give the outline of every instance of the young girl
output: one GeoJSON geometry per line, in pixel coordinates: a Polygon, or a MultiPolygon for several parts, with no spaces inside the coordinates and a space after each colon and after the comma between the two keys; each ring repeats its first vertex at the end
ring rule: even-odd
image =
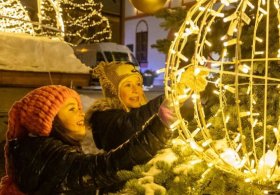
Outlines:
{"type": "Polygon", "coordinates": [[[143,80],[141,75],[131,63],[113,62],[110,63],[101,62],[93,71],[94,75],[99,78],[100,83],[102,87],[104,97],[105,98],[95,101],[86,114],[86,123],[92,130],[94,140],[97,147],[106,151],[116,148],[127,140],[137,132],[141,131],[146,122],[158,112],[160,106],[164,100],[164,96],[162,95],[155,98],[147,103],[147,101],[142,86],[143,80]]]}
{"type": "MultiPolygon", "coordinates": [[[[0,195],[44,194],[94,194],[96,189],[109,187],[120,182],[116,174],[117,171],[123,169],[131,169],[133,165],[144,163],[151,159],[159,149],[165,147],[172,133],[168,129],[164,128],[158,117],[154,117],[145,128],[119,147],[107,153],[97,154],[83,154],[79,143],[85,134],[84,117],[82,110],[80,98],[76,92],[64,86],[51,85],[39,88],[30,92],[24,97],[13,105],[9,112],[8,128],[6,138],[5,153],[6,167],[6,176],[2,178],[0,188],[0,195]]],[[[167,107],[162,106],[159,110],[159,115],[162,121],[167,124],[175,119],[172,110],[165,111],[167,107]]]]}

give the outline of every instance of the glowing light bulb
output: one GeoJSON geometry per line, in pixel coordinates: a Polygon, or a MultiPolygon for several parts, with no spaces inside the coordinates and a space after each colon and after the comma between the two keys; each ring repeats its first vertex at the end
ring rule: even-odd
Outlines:
{"type": "Polygon", "coordinates": [[[191,148],[200,152],[203,152],[203,148],[198,145],[194,140],[191,140],[190,143],[191,148]]]}
{"type": "Polygon", "coordinates": [[[194,76],[197,76],[201,71],[201,69],[197,67],[196,67],[194,71],[194,76]]]}
{"type": "Polygon", "coordinates": [[[230,4],[228,0],[221,0],[221,3],[225,5],[225,6],[229,6],[230,4]]]}
{"type": "Polygon", "coordinates": [[[252,181],[250,178],[248,178],[244,179],[245,182],[248,183],[252,181]]]}
{"type": "Polygon", "coordinates": [[[258,37],[256,37],[256,41],[260,42],[261,44],[263,41],[264,40],[258,37]]]}
{"type": "Polygon", "coordinates": [[[205,44],[209,47],[213,46],[212,45],[212,43],[208,42],[210,41],[205,40],[205,44]]]}
{"type": "Polygon", "coordinates": [[[237,143],[240,139],[241,136],[239,132],[235,138],[234,137],[234,142],[236,142],[237,143]]]}
{"type": "Polygon", "coordinates": [[[230,118],[230,116],[226,116],[225,122],[228,123],[230,118]]]}
{"type": "Polygon", "coordinates": [[[264,137],[262,136],[258,137],[260,138],[255,139],[255,141],[256,143],[264,139],[264,137]]]}
{"type": "Polygon", "coordinates": [[[230,92],[234,94],[235,92],[235,88],[231,87],[228,85],[224,85],[224,89],[225,89],[230,92]]]}
{"type": "Polygon", "coordinates": [[[215,90],[213,90],[213,93],[217,95],[219,95],[219,91],[215,90]]]}
{"type": "Polygon", "coordinates": [[[238,69],[244,73],[247,73],[245,74],[249,73],[250,69],[250,67],[248,65],[244,64],[243,65],[239,65],[238,68],[238,69]]]}
{"type": "Polygon", "coordinates": [[[165,72],[165,68],[161,68],[161,69],[156,70],[156,74],[160,74],[165,72]]]}
{"type": "Polygon", "coordinates": [[[267,15],[267,11],[260,7],[259,6],[259,11],[265,15],[267,15]]]}
{"type": "Polygon", "coordinates": [[[240,112],[239,116],[242,117],[248,116],[252,113],[248,111],[246,112],[240,112]]]}
{"type": "Polygon", "coordinates": [[[200,99],[200,95],[196,94],[193,94],[192,97],[192,101],[195,102],[199,99],[200,99]]]}
{"type": "Polygon", "coordinates": [[[230,148],[226,148],[224,152],[220,154],[220,157],[226,162],[236,168],[240,168],[244,166],[243,162],[242,164],[241,161],[241,160],[237,152],[234,150],[230,148]]]}
{"type": "Polygon", "coordinates": [[[207,140],[201,144],[203,145],[201,146],[205,147],[209,145],[211,143],[212,143],[213,140],[211,139],[207,140]]]}

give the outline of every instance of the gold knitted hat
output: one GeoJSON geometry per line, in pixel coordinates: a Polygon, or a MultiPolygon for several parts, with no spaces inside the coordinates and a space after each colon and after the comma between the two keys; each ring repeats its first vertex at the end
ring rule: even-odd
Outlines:
{"type": "Polygon", "coordinates": [[[100,83],[102,87],[103,93],[107,98],[117,97],[118,99],[118,91],[119,85],[123,79],[124,79],[130,76],[138,76],[142,83],[143,79],[141,75],[138,70],[136,70],[134,66],[132,64],[121,62],[112,62],[108,63],[104,62],[100,62],[93,70],[93,75],[99,78],[100,83]]]}
{"type": "MultiPolygon", "coordinates": [[[[98,77],[100,83],[102,88],[103,94],[106,98],[114,98],[119,100],[123,106],[127,111],[129,110],[123,102],[119,95],[119,88],[121,83],[124,79],[129,77],[132,76],[136,76],[141,80],[139,81],[143,82],[143,80],[142,76],[138,70],[131,63],[127,62],[112,62],[108,63],[104,62],[100,62],[93,70],[93,75],[97,77],[98,77]]],[[[145,96],[143,92],[143,96],[140,101],[141,101],[141,105],[145,105],[147,101],[145,96]]]]}

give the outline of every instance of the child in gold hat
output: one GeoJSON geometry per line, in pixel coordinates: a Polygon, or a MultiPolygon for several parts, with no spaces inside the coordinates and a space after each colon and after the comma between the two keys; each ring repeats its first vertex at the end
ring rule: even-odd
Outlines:
{"type": "Polygon", "coordinates": [[[142,86],[143,80],[141,75],[130,62],[109,62],[111,63],[102,62],[93,69],[93,74],[98,77],[101,85],[104,96],[105,97],[94,102],[86,114],[86,122],[92,130],[95,143],[98,148],[108,151],[117,147],[127,140],[137,132],[142,130],[143,125],[153,116],[157,113],[159,108],[163,101],[164,96],[162,95],[148,102],[147,101],[142,86]]]}

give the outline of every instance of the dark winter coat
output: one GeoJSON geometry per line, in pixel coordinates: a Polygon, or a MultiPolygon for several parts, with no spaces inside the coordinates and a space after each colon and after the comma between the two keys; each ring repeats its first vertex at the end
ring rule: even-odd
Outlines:
{"type": "Polygon", "coordinates": [[[125,143],[116,149],[109,152],[96,155],[92,154],[83,154],[78,147],[65,142],[55,137],[27,137],[20,139],[11,140],[8,145],[9,151],[9,162],[14,172],[14,181],[22,192],[30,194],[95,194],[95,189],[111,186],[120,182],[116,174],[117,170],[130,169],[135,165],[145,163],[153,157],[157,151],[165,146],[171,136],[171,132],[163,127],[158,117],[154,117],[144,130],[139,132],[125,143]]]}
{"type": "Polygon", "coordinates": [[[105,110],[101,108],[95,106],[91,107],[90,114],[90,118],[89,116],[87,122],[92,130],[94,140],[97,147],[106,151],[108,151],[117,147],[123,143],[136,133],[136,132],[141,131],[146,122],[154,115],[158,112],[159,107],[163,100],[163,95],[157,97],[150,101],[145,105],[135,109],[131,109],[130,112],[127,112],[122,109],[109,109],[105,110]]]}

